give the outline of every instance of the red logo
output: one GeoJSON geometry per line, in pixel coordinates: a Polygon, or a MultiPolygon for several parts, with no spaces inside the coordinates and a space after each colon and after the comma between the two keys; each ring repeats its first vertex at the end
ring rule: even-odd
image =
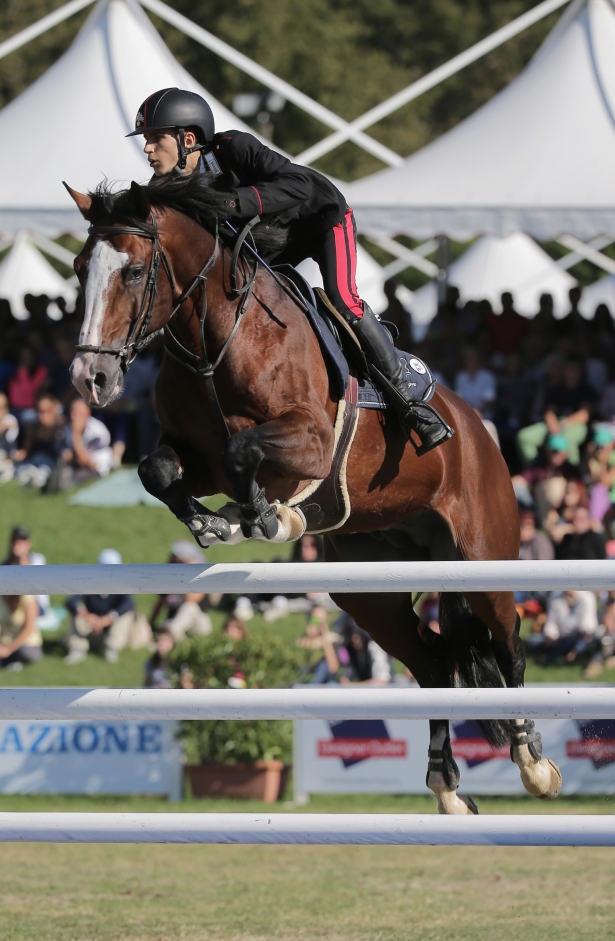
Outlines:
{"type": "Polygon", "coordinates": [[[510,749],[507,745],[497,748],[493,748],[485,738],[455,738],[451,744],[454,758],[460,758],[470,762],[483,762],[495,758],[499,758],[510,759],[510,749]]]}
{"type": "Polygon", "coordinates": [[[403,740],[397,740],[385,738],[336,738],[328,740],[317,740],[317,753],[320,758],[340,758],[346,761],[364,760],[370,758],[407,758],[407,742],[403,740]]]}
{"type": "Polygon", "coordinates": [[[568,740],[566,743],[566,754],[568,758],[575,759],[588,759],[595,763],[597,762],[601,765],[615,761],[615,739],[590,738],[582,740],[568,740]]]}

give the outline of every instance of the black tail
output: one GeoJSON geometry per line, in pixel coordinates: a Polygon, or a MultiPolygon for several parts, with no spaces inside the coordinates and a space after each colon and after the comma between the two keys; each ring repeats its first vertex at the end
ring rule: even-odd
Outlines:
{"type": "MultiPolygon", "coordinates": [[[[447,644],[449,659],[449,675],[451,686],[475,688],[497,688],[503,685],[492,647],[488,629],[479,617],[474,613],[465,599],[460,593],[444,592],[440,596],[440,631],[447,644]]],[[[509,743],[510,735],[508,723],[502,720],[481,720],[479,724],[490,744],[499,747],[509,743]]]]}

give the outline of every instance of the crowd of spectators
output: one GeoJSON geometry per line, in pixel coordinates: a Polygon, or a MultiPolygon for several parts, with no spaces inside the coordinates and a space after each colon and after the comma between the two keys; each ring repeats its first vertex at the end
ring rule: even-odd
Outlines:
{"type": "Polygon", "coordinates": [[[58,323],[47,316],[45,303],[32,303],[30,320],[15,321],[0,300],[0,478],[0,484],[15,479],[22,485],[39,488],[48,493],[106,475],[124,459],[136,462],[155,448],[159,432],[153,401],[153,391],[162,356],[161,343],[155,340],[134,362],[125,378],[122,397],[94,414],[78,395],[71,382],[70,371],[79,329],[76,315],[67,315],[58,323]]]}

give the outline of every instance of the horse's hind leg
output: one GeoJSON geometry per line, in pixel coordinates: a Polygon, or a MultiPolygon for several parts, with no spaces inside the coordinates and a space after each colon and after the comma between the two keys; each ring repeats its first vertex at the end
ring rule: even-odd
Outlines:
{"type": "Polygon", "coordinates": [[[179,520],[187,525],[199,545],[206,548],[217,542],[237,542],[237,530],[242,538],[238,523],[234,525],[223,517],[212,514],[188,492],[183,479],[183,467],[177,454],[171,447],[163,445],[142,461],[138,469],[139,476],[146,490],[167,505],[179,520]]]}
{"type": "MultiPolygon", "coordinates": [[[[512,593],[498,592],[494,593],[473,593],[466,596],[468,603],[490,629],[492,637],[492,646],[498,666],[508,688],[519,688],[524,686],[525,658],[522,641],[519,636],[520,619],[515,610],[512,593]]],[[[533,720],[515,719],[510,722],[511,750],[511,759],[519,768],[523,785],[530,794],[544,800],[551,800],[558,796],[562,783],[561,771],[553,761],[542,757],[542,743],[540,734],[535,729],[533,720]]]]}

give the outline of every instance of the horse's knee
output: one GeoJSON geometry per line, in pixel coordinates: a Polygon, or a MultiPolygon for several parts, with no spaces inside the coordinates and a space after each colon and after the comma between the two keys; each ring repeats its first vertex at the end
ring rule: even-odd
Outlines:
{"type": "Polygon", "coordinates": [[[222,468],[227,477],[231,480],[235,477],[244,475],[248,473],[255,474],[264,456],[264,450],[252,430],[245,432],[240,432],[227,440],[222,461],[222,468]]]}
{"type": "Polygon", "coordinates": [[[146,490],[153,495],[157,495],[166,491],[168,487],[182,477],[182,468],[178,457],[174,450],[167,446],[161,446],[141,462],[138,468],[138,474],[146,490]]]}

